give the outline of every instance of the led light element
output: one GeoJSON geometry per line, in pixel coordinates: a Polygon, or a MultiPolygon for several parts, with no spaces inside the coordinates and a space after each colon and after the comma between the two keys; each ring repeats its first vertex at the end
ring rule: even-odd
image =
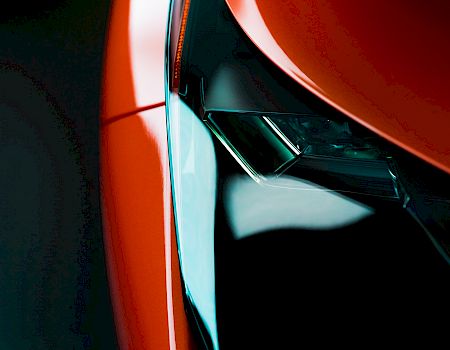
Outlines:
{"type": "Polygon", "coordinates": [[[209,113],[205,121],[211,129],[236,159],[253,178],[267,174],[275,174],[280,173],[292,163],[304,148],[293,144],[282,132],[272,120],[265,116],[253,115],[249,113],[244,115],[217,112],[215,113],[209,113]]]}
{"type": "Polygon", "coordinates": [[[246,172],[257,182],[263,181],[268,177],[278,176],[285,174],[315,181],[319,178],[323,178],[330,189],[343,192],[352,192],[394,199],[400,199],[400,193],[397,188],[397,179],[389,164],[389,156],[376,143],[372,137],[352,126],[346,121],[337,121],[313,114],[295,114],[277,113],[243,112],[210,111],[205,114],[204,121],[246,172]]]}

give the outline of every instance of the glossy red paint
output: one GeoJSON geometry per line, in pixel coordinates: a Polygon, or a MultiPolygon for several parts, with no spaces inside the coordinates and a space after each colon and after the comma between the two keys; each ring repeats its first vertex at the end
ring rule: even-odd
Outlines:
{"type": "Polygon", "coordinates": [[[226,0],[234,16],[252,41],[278,66],[299,83],[344,113],[392,142],[445,171],[450,173],[450,25],[448,19],[450,2],[431,0],[423,3],[405,0],[362,1],[356,0],[284,0],[280,1],[262,0],[226,0]]]}
{"type": "Polygon", "coordinates": [[[159,107],[104,125],[101,132],[101,182],[104,229],[109,277],[116,322],[121,349],[192,349],[193,345],[183,304],[171,200],[171,194],[167,147],[165,108],[159,107]]]}
{"type": "Polygon", "coordinates": [[[177,349],[186,350],[195,348],[184,309],[173,216],[169,170],[164,95],[164,48],[169,5],[169,0],[148,1],[144,0],[115,0],[112,7],[104,65],[101,118],[100,173],[104,235],[109,280],[117,332],[121,349],[177,349]]]}
{"type": "Polygon", "coordinates": [[[169,8],[169,0],[148,1],[144,0],[115,0],[112,6],[106,43],[104,65],[104,75],[102,91],[102,99],[101,116],[103,120],[162,102],[165,98],[164,85],[164,69],[165,41],[169,8]]]}

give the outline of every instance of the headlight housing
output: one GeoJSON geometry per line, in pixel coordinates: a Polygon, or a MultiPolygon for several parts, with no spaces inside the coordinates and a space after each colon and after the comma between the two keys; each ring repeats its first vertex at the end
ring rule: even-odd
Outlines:
{"type": "Polygon", "coordinates": [[[341,194],[375,210],[405,210],[417,220],[445,259],[450,263],[450,188],[446,186],[449,176],[394,146],[335,110],[291,80],[281,72],[249,42],[245,35],[234,23],[229,12],[223,4],[205,1],[186,0],[173,2],[167,65],[167,100],[170,152],[175,209],[181,264],[188,298],[200,325],[205,331],[201,334],[210,348],[218,348],[217,326],[215,322],[214,239],[214,222],[207,220],[215,215],[215,199],[217,187],[223,185],[219,172],[227,172],[225,165],[216,162],[216,142],[220,142],[249,177],[261,186],[273,184],[273,178],[287,177],[319,184],[318,190],[341,194]],[[206,278],[199,282],[190,272],[201,267],[206,278]],[[207,17],[210,13],[220,14],[213,19],[207,17]]]}

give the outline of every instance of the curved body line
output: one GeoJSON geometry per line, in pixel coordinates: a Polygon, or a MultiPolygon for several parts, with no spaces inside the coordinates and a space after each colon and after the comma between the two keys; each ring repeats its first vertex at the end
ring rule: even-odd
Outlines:
{"type": "Polygon", "coordinates": [[[141,112],[152,109],[160,107],[165,106],[165,101],[162,101],[157,103],[146,106],[141,107],[136,109],[129,112],[119,114],[115,116],[110,117],[109,119],[103,120],[101,121],[101,125],[102,127],[106,125],[108,125],[112,123],[134,115],[141,112]]]}

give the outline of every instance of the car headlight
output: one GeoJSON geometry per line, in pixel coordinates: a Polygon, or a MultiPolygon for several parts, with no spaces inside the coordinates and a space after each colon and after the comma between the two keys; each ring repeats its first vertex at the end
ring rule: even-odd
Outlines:
{"type": "Polygon", "coordinates": [[[319,191],[332,191],[376,209],[393,207],[406,209],[423,227],[444,258],[450,261],[450,191],[446,185],[450,176],[408,154],[324,103],[279,71],[246,37],[234,22],[224,3],[197,0],[173,1],[172,8],[172,20],[167,52],[167,88],[169,139],[175,210],[181,265],[189,301],[194,307],[198,322],[203,324],[209,337],[208,344],[217,349],[217,327],[215,323],[214,240],[214,218],[216,190],[219,182],[218,168],[223,169],[227,166],[217,162],[215,143],[220,142],[249,177],[261,186],[281,177],[316,183],[319,191]],[[198,280],[198,269],[202,270],[202,279],[198,280]]]}

